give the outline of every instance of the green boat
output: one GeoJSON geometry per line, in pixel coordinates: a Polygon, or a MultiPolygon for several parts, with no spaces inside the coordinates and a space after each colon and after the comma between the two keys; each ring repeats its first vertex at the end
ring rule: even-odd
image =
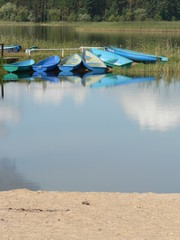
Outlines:
{"type": "Polygon", "coordinates": [[[31,70],[33,65],[35,64],[35,61],[32,59],[28,59],[30,60],[16,62],[14,63],[8,64],[4,64],[3,67],[5,70],[11,73],[14,72],[22,72],[31,70]]]}

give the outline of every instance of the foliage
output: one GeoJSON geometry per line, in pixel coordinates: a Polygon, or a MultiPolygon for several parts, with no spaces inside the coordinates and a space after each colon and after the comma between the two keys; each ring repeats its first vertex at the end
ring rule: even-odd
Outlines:
{"type": "Polygon", "coordinates": [[[143,21],[147,18],[157,20],[164,20],[169,21],[180,20],[180,1],[178,0],[135,0],[25,0],[0,0],[0,20],[13,21],[32,21],[36,22],[57,21],[77,21],[75,20],[84,21],[118,21],[122,19],[126,21],[135,21],[133,20],[143,21]]]}

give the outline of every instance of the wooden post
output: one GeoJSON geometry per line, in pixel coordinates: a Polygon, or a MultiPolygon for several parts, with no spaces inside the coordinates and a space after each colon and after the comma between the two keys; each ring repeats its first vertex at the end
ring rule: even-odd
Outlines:
{"type": "Polygon", "coordinates": [[[4,52],[4,43],[2,43],[0,44],[1,46],[1,57],[3,60],[4,52]]]}
{"type": "Polygon", "coordinates": [[[4,98],[4,89],[3,82],[2,77],[0,83],[1,81],[1,97],[4,98]]]}
{"type": "Polygon", "coordinates": [[[64,49],[62,49],[62,59],[64,56],[64,49]]]}

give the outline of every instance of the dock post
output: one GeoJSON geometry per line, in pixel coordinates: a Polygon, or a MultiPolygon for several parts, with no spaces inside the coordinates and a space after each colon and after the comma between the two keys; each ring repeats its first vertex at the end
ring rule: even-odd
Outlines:
{"type": "Polygon", "coordinates": [[[0,44],[1,46],[1,58],[3,61],[4,51],[4,43],[2,43],[0,44]]]}
{"type": "Polygon", "coordinates": [[[4,89],[3,80],[2,77],[0,81],[1,83],[1,97],[4,98],[4,89]]]}

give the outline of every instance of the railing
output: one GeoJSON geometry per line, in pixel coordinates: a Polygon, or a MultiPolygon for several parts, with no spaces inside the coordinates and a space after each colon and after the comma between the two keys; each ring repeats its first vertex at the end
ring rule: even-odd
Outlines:
{"type": "Polygon", "coordinates": [[[53,49],[32,49],[34,48],[30,49],[26,49],[26,50],[25,52],[29,55],[31,55],[31,52],[42,51],[61,51],[61,56],[64,57],[64,52],[67,51],[78,51],[83,52],[85,48],[86,49],[94,48],[103,49],[105,48],[103,47],[94,47],[82,46],[78,48],[63,48],[55,49],[57,48],[53,49]]]}

